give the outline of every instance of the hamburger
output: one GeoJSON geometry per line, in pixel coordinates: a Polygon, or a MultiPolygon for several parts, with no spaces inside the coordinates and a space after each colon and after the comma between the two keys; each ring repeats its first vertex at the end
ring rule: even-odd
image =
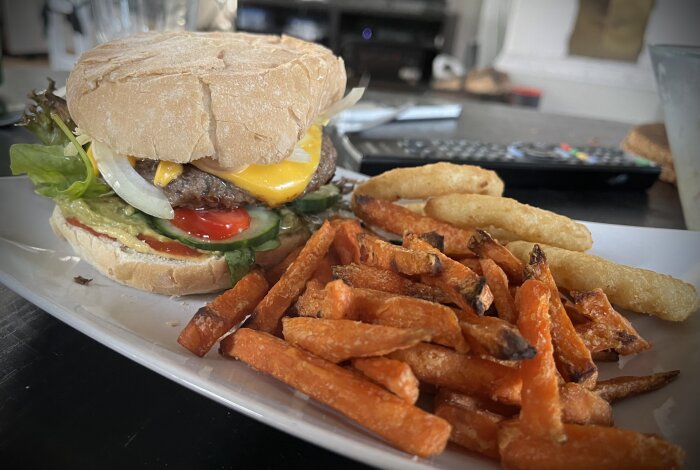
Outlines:
{"type": "Polygon", "coordinates": [[[179,295],[217,291],[231,286],[254,265],[268,266],[280,260],[308,237],[309,231],[299,214],[326,209],[339,199],[337,188],[327,184],[335,172],[336,151],[322,129],[330,117],[357,101],[362,91],[354,90],[344,98],[346,79],[343,61],[322,46],[287,37],[234,33],[143,33],[103,44],[83,54],[67,80],[65,100],[56,96],[53,82],[44,93],[34,93],[35,104],[28,108],[23,123],[39,137],[43,144],[16,144],[10,149],[13,174],[27,173],[39,194],[53,198],[57,205],[50,220],[54,232],[69,242],[75,252],[105,275],[121,283],[152,292],[179,295]]]}

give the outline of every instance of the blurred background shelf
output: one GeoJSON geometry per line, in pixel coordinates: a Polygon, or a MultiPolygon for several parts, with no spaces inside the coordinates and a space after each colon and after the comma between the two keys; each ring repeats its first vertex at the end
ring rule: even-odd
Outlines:
{"type": "Polygon", "coordinates": [[[454,17],[449,15],[446,0],[361,0],[345,2],[339,0],[317,1],[239,0],[236,26],[236,30],[261,33],[287,34],[323,44],[344,58],[351,84],[363,76],[371,76],[372,82],[397,87],[425,87],[430,83],[432,60],[442,51],[446,43],[446,37],[453,28],[454,17]]]}

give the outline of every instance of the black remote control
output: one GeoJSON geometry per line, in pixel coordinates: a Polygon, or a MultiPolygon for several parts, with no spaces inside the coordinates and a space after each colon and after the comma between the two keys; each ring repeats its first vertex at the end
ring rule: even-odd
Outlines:
{"type": "Polygon", "coordinates": [[[616,148],[588,146],[573,146],[565,143],[552,145],[546,144],[518,142],[508,145],[500,145],[460,139],[369,139],[354,135],[348,135],[345,142],[360,159],[359,171],[369,175],[374,175],[396,167],[415,166],[443,161],[476,165],[496,171],[509,187],[533,187],[567,189],[596,188],[646,189],[658,178],[661,168],[653,162],[616,148]]]}

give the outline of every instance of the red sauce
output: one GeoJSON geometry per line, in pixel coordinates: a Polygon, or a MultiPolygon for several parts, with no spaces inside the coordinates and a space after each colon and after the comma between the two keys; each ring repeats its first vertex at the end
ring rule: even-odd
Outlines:
{"type": "Polygon", "coordinates": [[[136,238],[145,242],[154,250],[180,256],[192,256],[196,257],[201,256],[201,253],[196,250],[176,241],[161,241],[148,235],[140,234],[136,238]]]}
{"type": "MultiPolygon", "coordinates": [[[[149,235],[140,234],[136,237],[150,246],[154,250],[174,255],[183,256],[191,256],[196,257],[201,256],[201,253],[196,250],[176,241],[161,241],[149,235]]],[[[95,236],[105,238],[112,240],[116,240],[115,238],[105,234],[96,231],[92,228],[82,223],[75,217],[70,217],[65,220],[70,224],[80,228],[90,233],[95,236]]]]}
{"type": "Polygon", "coordinates": [[[70,217],[65,220],[70,224],[80,228],[90,233],[95,236],[99,237],[108,238],[106,239],[116,240],[116,239],[108,235],[95,231],[95,230],[79,221],[76,217],[70,217]]]}

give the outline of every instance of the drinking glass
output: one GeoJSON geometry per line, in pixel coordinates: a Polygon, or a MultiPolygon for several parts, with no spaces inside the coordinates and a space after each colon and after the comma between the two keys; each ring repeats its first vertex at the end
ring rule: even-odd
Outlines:
{"type": "Polygon", "coordinates": [[[182,30],[192,30],[196,27],[197,0],[91,0],[96,39],[99,44],[116,38],[142,32],[155,31],[182,30]]]}
{"type": "Polygon", "coordinates": [[[665,123],[674,164],[678,189],[686,225],[689,230],[700,231],[700,47],[660,45],[649,46],[665,117],[665,123]]]}

